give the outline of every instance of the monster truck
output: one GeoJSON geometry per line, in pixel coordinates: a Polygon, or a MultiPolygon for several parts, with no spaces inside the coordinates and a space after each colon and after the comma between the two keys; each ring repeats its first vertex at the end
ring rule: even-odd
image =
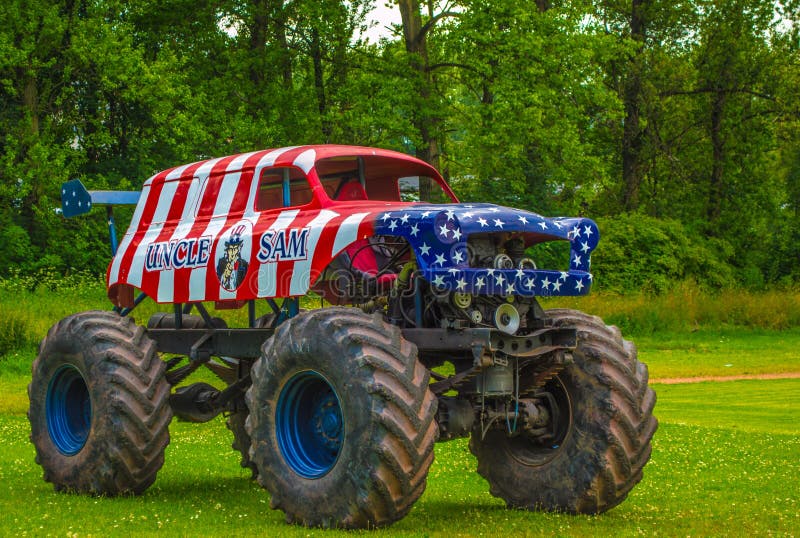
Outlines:
{"type": "Polygon", "coordinates": [[[271,495],[271,507],[284,511],[287,521],[313,527],[371,528],[402,519],[423,493],[436,442],[466,437],[491,493],[515,508],[592,514],[603,512],[622,502],[642,476],[657,424],[646,365],[638,361],[635,346],[598,318],[568,309],[543,310],[536,297],[584,295],[591,289],[590,256],[600,239],[596,224],[588,218],[546,218],[535,213],[483,203],[461,204],[438,172],[425,162],[394,151],[357,147],[322,145],[267,150],[192,163],[158,173],[145,182],[141,192],[87,191],[77,179],[63,185],[62,210],[68,218],[102,204],[107,207],[113,256],[107,271],[107,290],[114,310],[76,313],[56,323],[42,341],[29,388],[31,436],[45,478],[57,489],[103,495],[140,493],[153,483],[163,463],[172,417],[203,423],[224,413],[242,463],[271,495]],[[554,242],[565,246],[563,266],[547,270],[536,263],[538,249],[554,242]],[[136,204],[130,227],[117,245],[112,205],[136,204]],[[140,326],[128,315],[145,299],[172,306],[140,326]],[[218,385],[187,379],[202,367],[220,378],[218,385]],[[234,327],[216,315],[228,309],[245,309],[234,327]],[[300,309],[300,297],[317,296],[320,308],[300,309]],[[428,201],[419,201],[419,185],[428,201]]]}

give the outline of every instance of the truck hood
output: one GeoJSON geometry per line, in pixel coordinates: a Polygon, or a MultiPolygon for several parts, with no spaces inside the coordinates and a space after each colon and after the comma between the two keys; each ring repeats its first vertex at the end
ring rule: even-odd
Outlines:
{"type": "Polygon", "coordinates": [[[591,252],[596,248],[599,238],[599,230],[591,219],[567,217],[548,218],[533,212],[484,203],[441,204],[415,204],[399,208],[391,208],[376,217],[375,233],[404,237],[414,249],[420,271],[425,278],[441,289],[491,295],[582,295],[588,293],[593,278],[589,272],[591,252]],[[526,247],[546,241],[568,241],[570,245],[569,267],[547,269],[499,269],[470,267],[467,246],[468,236],[475,234],[507,234],[517,233],[524,239],[526,247]]]}

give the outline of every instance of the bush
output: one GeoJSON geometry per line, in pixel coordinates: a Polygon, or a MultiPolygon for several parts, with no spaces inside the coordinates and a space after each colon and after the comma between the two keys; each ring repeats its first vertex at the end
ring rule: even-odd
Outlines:
{"type": "Polygon", "coordinates": [[[19,226],[14,224],[10,224],[5,226],[0,226],[0,274],[6,274],[14,267],[18,267],[30,260],[32,251],[31,242],[26,230],[19,226]]]}
{"type": "Polygon", "coordinates": [[[619,216],[598,219],[601,236],[601,242],[592,257],[592,267],[598,289],[618,292],[629,291],[642,291],[648,293],[662,293],[685,281],[695,281],[703,288],[718,290],[733,285],[736,281],[734,269],[729,261],[733,254],[730,245],[719,239],[708,239],[688,233],[680,221],[670,220],[661,220],[639,214],[624,214],[619,216]]]}

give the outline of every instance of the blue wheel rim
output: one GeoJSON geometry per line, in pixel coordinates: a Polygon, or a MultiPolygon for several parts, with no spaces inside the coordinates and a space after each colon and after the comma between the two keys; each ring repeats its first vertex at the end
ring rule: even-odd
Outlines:
{"type": "Polygon", "coordinates": [[[276,437],[279,448],[285,461],[291,469],[303,478],[314,479],[322,477],[332,469],[336,462],[342,447],[344,435],[344,423],[340,400],[330,383],[319,373],[312,371],[306,371],[297,374],[290,379],[283,388],[278,399],[276,414],[276,437]]]}
{"type": "Polygon", "coordinates": [[[63,454],[69,456],[77,454],[85,444],[91,428],[92,410],[90,394],[86,383],[82,375],[74,366],[66,365],[59,368],[50,380],[46,396],[46,420],[50,438],[57,449],[63,454]]]}

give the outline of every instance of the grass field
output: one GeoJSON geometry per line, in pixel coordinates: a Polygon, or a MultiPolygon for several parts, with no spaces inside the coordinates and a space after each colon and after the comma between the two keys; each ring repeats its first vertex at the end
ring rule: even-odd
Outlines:
{"type": "MultiPolygon", "coordinates": [[[[788,535],[800,533],[800,494],[796,486],[800,467],[800,380],[655,385],[660,397],[656,410],[661,424],[653,442],[654,451],[643,480],[624,503],[604,515],[591,517],[509,511],[488,493],[487,485],[475,472],[475,463],[463,440],[437,445],[435,463],[431,469],[427,491],[407,518],[373,535],[414,536],[549,535],[572,536],[603,535],[719,536],[788,535]]],[[[165,464],[155,485],[142,497],[112,499],[56,494],[41,478],[41,471],[33,461],[24,406],[0,411],[0,431],[5,444],[0,468],[0,527],[4,534],[38,536],[143,535],[233,535],[297,536],[353,534],[317,531],[284,525],[281,513],[269,509],[268,494],[249,479],[229,445],[230,437],[220,418],[202,426],[174,422],[165,464]]]]}
{"type": "Polygon", "coordinates": [[[653,454],[642,481],[623,504],[603,515],[590,517],[510,511],[488,493],[488,485],[475,473],[476,463],[463,439],[437,445],[426,492],[407,517],[386,529],[370,532],[343,533],[294,527],[284,524],[282,512],[269,510],[269,496],[240,467],[222,418],[200,425],[173,422],[166,461],[155,484],[142,496],[110,499],[58,494],[43,480],[29,438],[26,388],[35,351],[33,338],[45,332],[51,320],[73,311],[102,306],[102,293],[76,291],[68,302],[48,306],[46,297],[34,293],[0,297],[0,313],[13,347],[0,358],[0,437],[4,445],[0,463],[0,535],[43,536],[199,536],[342,536],[346,535],[395,536],[735,536],[772,535],[787,536],[800,535],[800,379],[756,380],[665,385],[657,380],[670,377],[800,372],[800,330],[796,326],[774,329],[736,325],[686,324],[633,333],[642,360],[649,363],[652,383],[659,397],[655,412],[661,424],[653,440],[653,454]],[[14,312],[17,333],[10,332],[9,312],[14,312]]]}

